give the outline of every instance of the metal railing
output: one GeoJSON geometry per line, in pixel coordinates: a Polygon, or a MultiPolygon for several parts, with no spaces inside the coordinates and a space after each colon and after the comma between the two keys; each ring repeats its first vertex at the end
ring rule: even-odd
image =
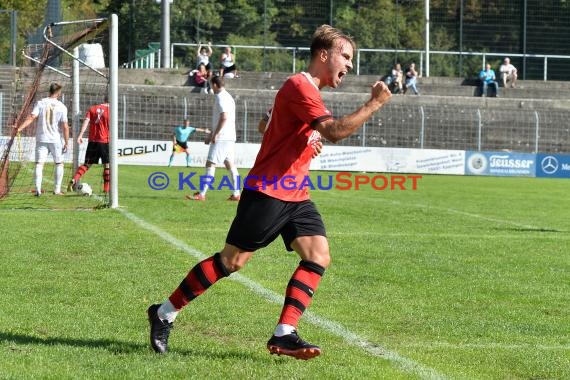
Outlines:
{"type": "Polygon", "coordinates": [[[135,59],[122,65],[123,68],[134,69],[152,69],[161,67],[161,48],[156,51],[150,52],[143,56],[135,59]]]}
{"type": "MultiPolygon", "coordinates": [[[[480,57],[480,67],[483,68],[490,57],[501,58],[505,57],[518,58],[522,61],[522,65],[519,69],[519,75],[520,79],[526,79],[526,69],[528,59],[540,60],[542,67],[542,80],[548,81],[549,67],[552,60],[570,60],[570,55],[526,54],[498,52],[446,51],[430,50],[430,57],[445,56],[455,56],[461,63],[462,57],[480,57]]],[[[308,60],[309,47],[284,47],[249,45],[231,45],[235,50],[242,50],[261,51],[262,60],[268,54],[279,52],[284,53],[290,59],[288,66],[291,72],[296,72],[299,67],[303,67],[308,60]]],[[[356,75],[364,74],[362,69],[367,58],[363,57],[363,53],[369,54],[394,56],[403,55],[407,57],[416,57],[420,73],[425,77],[425,50],[413,49],[386,49],[382,48],[374,49],[362,48],[356,50],[354,61],[356,75]]],[[[161,68],[160,51],[157,51],[122,65],[126,68],[161,68]]],[[[197,48],[198,44],[192,43],[172,43],[170,47],[170,56],[174,57],[176,51],[180,49],[197,48]]],[[[285,71],[281,68],[271,67],[271,62],[263,62],[264,66],[259,71],[285,71]]],[[[430,59],[433,72],[438,72],[437,63],[430,59]]],[[[240,54],[237,55],[238,66],[244,66],[244,60],[240,60],[240,54]]],[[[170,68],[178,68],[172,58],[170,68]]],[[[228,45],[211,45],[215,48],[221,48],[228,45]]],[[[217,57],[211,60],[217,62],[217,57]]],[[[384,72],[383,68],[378,72],[384,72]]]]}
{"type": "MultiPolygon", "coordinates": [[[[415,105],[390,103],[372,117],[362,128],[337,144],[342,146],[385,147],[490,151],[505,150],[532,153],[570,153],[570,133],[567,122],[570,117],[570,111],[558,109],[529,109],[507,110],[500,108],[482,108],[466,105],[415,105]]],[[[138,94],[121,94],[119,98],[118,125],[119,132],[118,137],[122,139],[151,140],[171,140],[173,127],[186,117],[190,117],[192,125],[198,127],[211,127],[211,116],[213,104],[209,96],[200,94],[185,96],[138,94]]],[[[249,96],[241,96],[236,101],[236,118],[238,142],[260,143],[262,137],[257,131],[259,121],[272,104],[273,98],[249,96]]],[[[22,99],[21,95],[0,92],[0,121],[6,121],[10,112],[22,99]]],[[[341,116],[351,112],[361,104],[357,101],[345,100],[334,100],[326,103],[333,115],[341,116]]],[[[80,102],[82,110],[100,99],[100,94],[84,94],[80,102]]],[[[3,124],[0,128],[0,135],[10,135],[9,126],[3,124]]],[[[63,102],[68,104],[72,101],[66,97],[63,102]]]]}
{"type": "MultiPolygon", "coordinates": [[[[371,118],[362,128],[338,144],[345,146],[467,150],[480,151],[500,151],[570,153],[570,134],[566,125],[570,112],[565,110],[541,110],[521,109],[515,111],[452,105],[428,105],[414,106],[406,104],[388,104],[371,118]]],[[[211,127],[212,102],[201,94],[193,96],[169,97],[156,95],[143,97],[139,95],[122,95],[120,101],[119,138],[151,140],[168,140],[171,136],[171,128],[190,114],[193,125],[200,127],[211,127]]],[[[262,137],[257,131],[259,121],[272,104],[273,99],[242,95],[236,102],[236,122],[238,142],[249,143],[259,143],[262,137]]],[[[341,116],[349,113],[359,106],[358,101],[334,100],[328,102],[328,107],[333,114],[341,116]]]]}

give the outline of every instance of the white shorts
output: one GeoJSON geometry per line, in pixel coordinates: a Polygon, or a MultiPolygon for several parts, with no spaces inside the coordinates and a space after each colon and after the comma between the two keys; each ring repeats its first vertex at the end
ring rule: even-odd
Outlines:
{"type": "Polygon", "coordinates": [[[61,142],[53,143],[48,143],[36,142],[35,161],[38,163],[45,163],[46,160],[49,152],[52,156],[55,163],[63,163],[63,146],[61,142]]]}
{"type": "Polygon", "coordinates": [[[220,165],[224,164],[224,161],[229,161],[232,163],[234,162],[235,148],[235,141],[219,141],[213,144],[210,144],[207,160],[215,164],[216,165],[220,165]]]}

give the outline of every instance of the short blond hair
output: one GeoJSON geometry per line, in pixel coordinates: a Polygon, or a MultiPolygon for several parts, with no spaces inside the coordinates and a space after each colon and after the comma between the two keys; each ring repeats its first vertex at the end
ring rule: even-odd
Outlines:
{"type": "Polygon", "coordinates": [[[316,56],[321,49],[328,50],[336,46],[338,40],[344,40],[350,43],[354,51],[356,49],[356,45],[351,36],[345,34],[340,30],[329,25],[324,24],[316,29],[313,35],[311,44],[310,48],[311,56],[312,57],[316,56]]]}

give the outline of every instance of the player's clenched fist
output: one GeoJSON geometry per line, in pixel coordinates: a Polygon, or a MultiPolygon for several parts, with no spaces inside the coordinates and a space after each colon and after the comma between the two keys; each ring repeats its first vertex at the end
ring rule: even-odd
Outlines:
{"type": "Polygon", "coordinates": [[[382,81],[378,81],[372,85],[371,96],[374,100],[378,101],[382,104],[384,104],[390,99],[392,95],[391,92],[386,84],[382,81]]]}

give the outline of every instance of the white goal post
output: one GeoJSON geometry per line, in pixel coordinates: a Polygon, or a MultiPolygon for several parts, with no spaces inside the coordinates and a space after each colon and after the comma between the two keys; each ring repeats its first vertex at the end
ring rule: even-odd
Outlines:
{"type": "MultiPolygon", "coordinates": [[[[66,54],[73,58],[72,82],[73,84],[73,118],[74,132],[73,144],[74,148],[73,167],[75,171],[79,165],[79,152],[76,135],[80,128],[80,124],[81,112],[79,106],[80,89],[79,68],[81,64],[98,74],[108,79],[108,86],[109,112],[110,116],[109,125],[109,138],[110,178],[109,201],[108,206],[112,208],[118,208],[118,162],[117,158],[118,120],[118,31],[118,16],[112,13],[109,18],[109,66],[107,75],[103,73],[86,62],[80,59],[78,47],[74,48],[73,52],[69,52],[50,39],[47,27],[44,31],[44,38],[51,44],[66,54]]],[[[74,21],[52,23],[50,27],[74,23],[74,21]]],[[[87,21],[100,22],[106,19],[87,20],[87,21]]]]}
{"type": "Polygon", "coordinates": [[[119,113],[118,104],[118,30],[119,26],[118,21],[118,17],[115,13],[110,15],[109,40],[109,73],[110,77],[109,87],[110,125],[110,143],[109,147],[110,159],[110,183],[109,206],[112,208],[119,208],[118,195],[118,159],[117,155],[118,149],[118,115],[119,113]]]}

